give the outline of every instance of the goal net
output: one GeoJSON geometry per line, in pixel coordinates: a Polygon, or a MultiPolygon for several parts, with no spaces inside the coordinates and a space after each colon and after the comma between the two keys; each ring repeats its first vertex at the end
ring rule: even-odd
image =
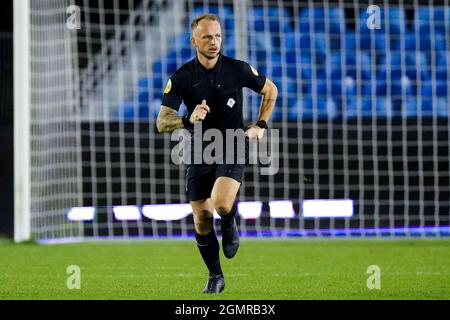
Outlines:
{"type": "MultiPolygon", "coordinates": [[[[247,166],[238,199],[240,233],[245,236],[337,237],[342,236],[440,236],[449,234],[450,201],[449,108],[450,11],[448,0],[439,4],[417,1],[378,1],[376,6],[364,1],[259,1],[223,0],[213,1],[111,0],[28,0],[29,12],[14,14],[29,25],[29,105],[22,106],[30,117],[16,120],[16,125],[26,125],[24,144],[29,161],[23,186],[27,191],[22,213],[29,211],[30,236],[40,241],[120,237],[186,237],[194,234],[192,211],[185,195],[185,167],[172,162],[171,153],[174,144],[170,134],[158,134],[155,125],[165,86],[171,74],[196,55],[190,44],[190,23],[194,17],[207,12],[217,14],[221,19],[223,35],[222,54],[246,61],[275,82],[280,92],[269,127],[279,134],[272,155],[277,167],[273,174],[261,174],[261,164],[247,166]]],[[[245,88],[244,117],[247,125],[257,120],[261,96],[245,88]]],[[[179,114],[187,112],[182,105],[179,114]]]]}

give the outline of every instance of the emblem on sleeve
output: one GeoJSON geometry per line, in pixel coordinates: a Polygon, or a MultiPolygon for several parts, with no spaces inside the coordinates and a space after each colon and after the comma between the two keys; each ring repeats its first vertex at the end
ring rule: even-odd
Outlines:
{"type": "Polygon", "coordinates": [[[164,90],[164,94],[166,94],[170,92],[172,85],[171,80],[169,79],[166,86],[164,90]]]}
{"type": "Polygon", "coordinates": [[[231,109],[235,104],[235,100],[233,98],[229,98],[229,100],[227,102],[227,107],[228,105],[231,109]]]}
{"type": "Polygon", "coordinates": [[[252,66],[250,64],[250,67],[254,75],[257,76],[259,75],[258,71],[252,66]]]}

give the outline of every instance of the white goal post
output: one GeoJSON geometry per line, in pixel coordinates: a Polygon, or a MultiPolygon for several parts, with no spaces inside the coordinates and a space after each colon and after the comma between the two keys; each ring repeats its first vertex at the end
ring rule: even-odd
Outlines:
{"type": "Polygon", "coordinates": [[[30,96],[30,9],[28,0],[18,0],[13,2],[14,20],[14,85],[14,240],[18,242],[30,240],[31,235],[30,222],[31,224],[30,187],[30,96]]]}

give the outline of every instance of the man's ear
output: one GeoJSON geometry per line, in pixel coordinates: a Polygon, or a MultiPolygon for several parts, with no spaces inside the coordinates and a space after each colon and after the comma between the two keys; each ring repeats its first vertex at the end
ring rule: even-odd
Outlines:
{"type": "Polygon", "coordinates": [[[190,39],[191,45],[196,48],[195,40],[193,36],[191,36],[190,39]]]}

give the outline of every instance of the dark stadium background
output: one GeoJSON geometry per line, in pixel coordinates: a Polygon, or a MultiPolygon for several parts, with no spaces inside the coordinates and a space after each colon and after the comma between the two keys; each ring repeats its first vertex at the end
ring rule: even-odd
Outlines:
{"type": "MultiPolygon", "coordinates": [[[[0,25],[0,235],[13,236],[13,137],[12,16],[12,0],[2,2],[0,25]]],[[[90,177],[94,174],[98,178],[102,178],[106,175],[99,166],[94,170],[88,166],[93,150],[97,150],[95,156],[100,163],[107,158],[100,148],[105,142],[104,138],[91,140],[88,135],[94,131],[97,137],[101,136],[104,123],[82,123],[82,143],[85,151],[82,155],[85,164],[83,168],[83,177],[90,177]]],[[[424,200],[433,201],[437,198],[441,200],[450,198],[448,188],[450,182],[448,162],[438,161],[436,171],[445,173],[439,176],[437,185],[442,191],[432,190],[435,185],[434,179],[425,179],[421,183],[418,178],[410,177],[409,185],[428,187],[424,193],[424,200]]],[[[405,200],[418,200],[418,193],[410,192],[411,199],[405,199],[402,191],[394,191],[394,199],[390,199],[388,192],[380,192],[375,200],[375,192],[367,189],[362,196],[357,187],[361,183],[359,175],[350,176],[350,198],[355,199],[363,198],[384,203],[387,210],[389,200],[395,201],[398,212],[403,212],[405,200]]],[[[141,131],[140,147],[142,151],[141,175],[145,176],[149,173],[148,153],[161,154],[163,146],[160,135],[154,143],[156,151],[145,147],[151,145],[144,133],[157,130],[145,123],[130,123],[125,125],[125,132],[141,131]]],[[[140,185],[143,197],[137,200],[133,193],[135,186],[135,170],[122,172],[113,170],[113,175],[126,183],[128,192],[125,201],[121,198],[113,198],[113,204],[150,204],[150,184],[140,185]]],[[[98,192],[94,194],[89,192],[94,188],[86,178],[83,185],[85,207],[94,203],[99,206],[106,205],[106,199],[98,195],[105,195],[107,189],[114,191],[120,190],[121,183],[112,183],[108,186],[104,183],[98,183],[95,187],[98,192]]],[[[376,177],[372,174],[373,166],[371,162],[364,163],[362,168],[357,162],[350,163],[349,170],[360,170],[369,172],[364,178],[363,184],[381,187],[391,184],[403,186],[405,182],[400,176],[389,182],[389,177],[376,177]]],[[[328,154],[328,148],[332,147],[334,154],[339,155],[343,153],[342,138],[342,127],[343,119],[334,119],[333,124],[333,136],[336,140],[333,146],[324,145],[319,147],[319,153],[328,154]]],[[[316,196],[323,198],[329,198],[328,184],[330,175],[319,175],[321,188],[318,196],[314,191],[311,177],[304,177],[312,183],[306,184],[305,198],[312,198],[316,196]]],[[[417,131],[409,131],[407,136],[403,136],[402,119],[392,119],[392,141],[417,141],[417,131]]],[[[303,153],[313,155],[312,122],[303,121],[301,132],[304,140],[303,153]]],[[[425,146],[433,144],[433,131],[423,130],[422,140],[424,147],[420,150],[416,147],[408,147],[407,155],[428,155],[431,151],[425,146]]],[[[334,196],[344,197],[343,182],[343,161],[337,161],[333,165],[336,171],[332,173],[336,186],[334,196]]],[[[439,119],[437,123],[438,141],[447,142],[448,119],[439,119]]],[[[298,199],[299,192],[298,175],[291,175],[289,183],[292,187],[289,191],[289,199],[298,199]]],[[[416,161],[407,162],[407,167],[417,172],[420,165],[427,171],[433,171],[433,161],[424,161],[420,164],[416,161]]],[[[137,5],[138,1],[119,0],[117,1],[101,1],[105,9],[111,9],[115,3],[126,10],[131,2],[137,5]]],[[[387,150],[380,146],[377,150],[366,146],[363,151],[367,158],[386,155],[387,150]]],[[[385,129],[387,124],[378,119],[379,130],[376,137],[383,146],[388,138],[385,129]]],[[[374,205],[365,205],[364,212],[367,228],[373,223],[374,205]]],[[[119,140],[114,138],[114,132],[118,130],[118,123],[110,123],[111,140],[109,142],[110,146],[118,146],[119,140]]],[[[326,122],[318,122],[318,137],[327,137],[329,129],[326,122]]],[[[349,138],[358,134],[356,123],[346,120],[349,138]]],[[[438,155],[443,158],[450,157],[448,144],[440,144],[438,155]]],[[[346,23],[348,28],[354,28],[354,21],[350,18],[355,15],[352,9],[345,9],[348,19],[346,23]]],[[[81,54],[87,50],[79,41],[80,63],[82,69],[86,64],[86,57],[81,54]]],[[[178,179],[180,174],[177,166],[171,165],[170,179],[178,179]]],[[[428,5],[440,5],[445,1],[431,1],[421,0],[413,3],[428,5]]],[[[112,25],[116,22],[113,15],[105,14],[104,23],[112,25]]],[[[98,13],[90,12],[89,19],[91,23],[100,22],[98,13]]],[[[441,205],[438,212],[442,215],[448,215],[450,207],[441,205]]],[[[362,131],[362,139],[373,139],[371,130],[362,131]]],[[[312,171],[313,162],[304,161],[304,172],[312,171]]],[[[414,14],[414,10],[406,10],[407,23],[411,23],[414,14]]],[[[244,186],[249,197],[253,194],[253,186],[247,182],[244,186]]],[[[394,170],[403,171],[405,163],[399,160],[395,165],[394,170]]],[[[111,153],[111,165],[120,160],[120,155],[111,153]]],[[[416,215],[419,208],[415,206],[409,206],[409,215],[416,215]]],[[[320,160],[319,169],[329,168],[327,160],[320,160]]],[[[425,128],[431,126],[431,119],[420,119],[425,128]]],[[[125,146],[133,149],[135,140],[125,140],[125,146]]],[[[285,168],[281,167],[275,181],[280,182],[285,168]]],[[[164,192],[164,184],[155,185],[159,195],[164,192]]],[[[93,42],[91,50],[95,52],[100,50],[100,45],[93,42]]],[[[387,168],[387,161],[380,160],[378,164],[379,168],[387,168]]],[[[297,134],[297,130],[283,131],[293,138],[297,134]]],[[[395,219],[399,226],[405,226],[401,215],[395,219]]],[[[290,167],[298,167],[298,158],[289,162],[290,167]]],[[[173,191],[173,201],[178,202],[178,188],[173,191]]],[[[335,224],[337,228],[343,227],[343,220],[336,219],[335,224]]],[[[277,189],[274,200],[286,194],[277,189]]],[[[328,219],[321,219],[320,223],[326,226],[330,225],[328,219]]],[[[99,1],[90,1],[91,8],[95,9],[99,1]]],[[[75,4],[83,8],[83,0],[75,0],[75,4]]],[[[263,207],[263,218],[268,216],[267,207],[263,207]]],[[[408,123],[415,127],[417,120],[409,119],[408,123]]],[[[134,154],[128,153],[126,158],[134,161],[134,154]]],[[[298,202],[294,201],[294,210],[299,213],[298,202]]],[[[423,212],[434,212],[434,207],[428,207],[423,212]]],[[[79,34],[80,38],[87,36],[82,28],[79,34]]],[[[262,188],[261,195],[268,194],[268,188],[262,188]]],[[[310,228],[313,221],[306,221],[305,228],[310,228]]],[[[298,149],[289,147],[289,152],[298,153],[298,149]]],[[[409,220],[409,225],[418,225],[418,221],[409,220]]],[[[354,3],[354,1],[335,1],[339,3],[354,3]]],[[[164,172],[161,170],[159,178],[164,179],[164,172]]],[[[384,1],[373,1],[373,4],[382,4],[384,1]]],[[[127,16],[122,16],[119,21],[124,22],[127,16]]],[[[389,1],[394,5],[398,5],[399,1],[389,1]]],[[[280,152],[289,146],[280,146],[280,152]]],[[[251,180],[250,172],[244,177],[251,180]]],[[[381,220],[380,226],[389,222],[381,220]]],[[[157,5],[150,0],[149,6],[157,5]]],[[[371,125],[371,120],[367,118],[367,124],[371,125]]],[[[95,39],[96,35],[92,34],[88,36],[95,39]]],[[[356,204],[355,213],[360,208],[356,204]]],[[[299,1],[304,4],[311,1],[299,1]]],[[[383,203],[379,208],[383,212],[383,203]]],[[[99,219],[103,219],[100,210],[99,219]]],[[[322,1],[315,1],[319,6],[322,1]]],[[[273,127],[280,126],[274,122],[273,127]]],[[[157,202],[163,202],[161,197],[157,202]]],[[[82,12],[82,19],[86,18],[82,12]]],[[[396,151],[401,154],[400,148],[396,151]]]]}
{"type": "MultiPolygon", "coordinates": [[[[97,222],[106,222],[110,207],[106,207],[109,195],[107,189],[120,196],[112,197],[112,205],[140,205],[152,203],[150,195],[151,183],[142,183],[139,187],[142,197],[136,199],[136,172],[134,168],[121,171],[120,164],[121,154],[112,152],[108,156],[102,151],[119,147],[120,130],[126,133],[139,132],[140,139],[123,139],[124,147],[128,150],[134,150],[136,142],[140,153],[140,177],[148,177],[150,173],[149,153],[156,154],[156,161],[163,163],[165,150],[162,135],[156,135],[155,141],[151,142],[145,133],[151,131],[156,132],[156,128],[144,123],[128,123],[121,127],[118,122],[109,124],[110,141],[106,141],[102,133],[105,129],[105,123],[89,123],[82,124],[83,165],[83,189],[85,206],[95,205],[99,208],[97,222]],[[95,175],[95,181],[105,181],[107,174],[105,168],[105,159],[110,159],[111,173],[117,182],[91,184],[92,176],[95,175]],[[124,199],[120,191],[125,184],[127,192],[124,199]],[[92,168],[89,164],[94,156],[96,160],[96,167],[92,168]],[[96,139],[90,138],[94,131],[96,139]],[[155,149],[150,150],[149,145],[154,145],[155,149]],[[91,190],[98,190],[95,194],[91,190]]],[[[406,120],[408,126],[417,127],[417,121],[421,121],[423,128],[422,134],[423,148],[419,150],[412,142],[417,141],[417,130],[404,132],[405,120],[398,117],[390,120],[377,119],[378,130],[375,138],[371,126],[373,119],[353,120],[338,118],[333,120],[331,129],[327,120],[320,121],[304,120],[301,125],[304,144],[301,151],[297,145],[280,145],[280,154],[287,151],[292,154],[302,152],[305,158],[311,159],[314,152],[313,128],[317,133],[317,137],[324,138],[325,142],[318,147],[319,153],[326,156],[331,148],[335,158],[342,158],[344,154],[343,138],[345,130],[348,139],[355,141],[358,137],[365,141],[377,140],[380,147],[364,146],[363,153],[366,159],[379,158],[378,165],[379,170],[388,170],[388,157],[387,141],[395,142],[408,141],[406,156],[420,159],[432,153],[433,142],[432,119],[428,118],[406,120]],[[325,139],[331,135],[335,143],[330,147],[325,139]],[[387,125],[391,126],[392,137],[388,137],[387,125]],[[329,130],[334,131],[329,136],[329,130]]],[[[419,200],[419,192],[412,191],[405,197],[404,189],[405,177],[377,175],[372,161],[348,161],[347,168],[354,173],[349,176],[349,198],[354,199],[364,199],[365,203],[363,210],[366,228],[375,227],[375,208],[378,204],[380,213],[389,213],[390,201],[395,203],[394,213],[401,212],[395,218],[395,226],[403,227],[406,222],[403,215],[405,203],[419,200]],[[397,187],[392,196],[385,188],[391,185],[397,187]],[[362,195],[359,187],[360,183],[366,187],[362,195]],[[360,176],[360,171],[368,173],[360,176]],[[375,190],[382,190],[377,195],[375,190]]],[[[320,191],[314,190],[313,176],[305,176],[305,198],[330,198],[329,181],[334,181],[333,196],[337,198],[345,198],[344,181],[344,160],[333,162],[334,172],[318,175],[320,191]]],[[[435,199],[444,200],[450,197],[447,187],[450,183],[448,161],[439,161],[437,171],[444,173],[438,177],[438,185],[441,191],[435,191],[434,177],[426,177],[420,182],[418,176],[410,176],[409,187],[425,187],[424,200],[431,204],[435,199]]],[[[300,182],[297,174],[291,174],[289,178],[290,190],[275,188],[274,200],[293,199],[295,213],[299,213],[300,182]]],[[[394,171],[401,172],[406,169],[417,173],[420,166],[427,171],[433,171],[433,161],[423,160],[421,164],[415,160],[407,161],[400,160],[394,162],[394,171]]],[[[157,171],[157,181],[177,180],[183,178],[178,166],[171,164],[170,171],[157,171]]],[[[447,142],[448,119],[438,119],[437,123],[438,141],[447,142]]],[[[326,228],[330,225],[330,219],[322,218],[319,222],[312,220],[305,220],[305,229],[326,228]]],[[[419,206],[409,205],[408,225],[419,225],[419,206]]],[[[165,182],[156,183],[157,203],[164,203],[165,182]]],[[[346,26],[352,30],[355,26],[353,8],[346,8],[346,26]]],[[[179,195],[179,186],[170,185],[173,203],[183,202],[179,195]]],[[[286,169],[280,161],[280,169],[274,180],[275,183],[283,184],[286,169]]],[[[261,225],[269,224],[269,207],[264,203],[261,219],[261,225]]],[[[285,134],[295,140],[299,130],[290,128],[286,130],[280,130],[281,140],[285,134]]],[[[306,159],[303,163],[303,172],[314,172],[314,161],[306,159]]],[[[440,145],[438,155],[444,159],[449,157],[449,149],[445,143],[440,145]]],[[[244,182],[245,194],[251,199],[254,195],[254,186],[244,182]]],[[[408,7],[405,11],[408,25],[413,22],[414,10],[408,7]]],[[[288,163],[288,168],[299,168],[299,158],[291,158],[288,163]]],[[[158,234],[163,235],[167,230],[166,222],[158,222],[158,234]]],[[[450,210],[449,206],[441,205],[438,209],[439,215],[446,216],[450,210]]],[[[345,219],[334,219],[335,228],[345,228],[345,219]]],[[[319,160],[319,169],[329,169],[329,160],[319,160]]],[[[400,145],[392,150],[393,156],[405,154],[400,145]]],[[[136,155],[132,152],[125,154],[126,160],[133,164],[136,155]]],[[[379,220],[379,227],[388,226],[390,222],[387,217],[379,220]]],[[[359,228],[360,220],[350,220],[350,228],[359,228]]],[[[114,17],[106,15],[104,23],[114,25],[114,17]]],[[[358,154],[358,146],[352,144],[349,148],[349,153],[358,154]]],[[[261,187],[259,195],[269,196],[269,188],[261,187]]],[[[89,18],[92,24],[99,20],[97,14],[91,14],[89,18]]],[[[298,219],[292,219],[291,228],[299,229],[298,219]]],[[[244,180],[253,181],[252,173],[247,170],[244,180]]],[[[433,205],[426,205],[424,212],[435,212],[433,205]]],[[[137,228],[130,227],[128,231],[130,235],[137,234],[137,228]]],[[[116,228],[115,235],[122,236],[123,228],[116,228]]],[[[282,122],[274,123],[270,126],[282,129],[282,122]]],[[[355,210],[356,216],[361,210],[355,200],[355,210]]],[[[128,5],[128,1],[119,1],[125,10],[128,5]]],[[[268,177],[259,177],[262,183],[268,183],[268,177]]],[[[174,234],[182,232],[175,227],[170,227],[174,234]]],[[[151,236],[153,230],[149,228],[143,231],[151,236]]],[[[91,233],[88,223],[85,231],[87,236],[91,233]]],[[[80,53],[86,52],[86,47],[80,46],[80,53]]],[[[91,51],[99,50],[100,46],[92,46],[91,51]]],[[[192,224],[192,217],[188,217],[186,222],[192,224]]],[[[81,57],[80,66],[87,64],[81,57]]],[[[398,5],[399,1],[390,1],[394,5],[398,5]]],[[[429,221],[433,221],[434,217],[431,213],[429,221]]],[[[427,0],[418,3],[430,4],[427,0]]],[[[373,1],[382,5],[383,1],[373,1]]],[[[255,221],[246,221],[249,225],[255,221]]],[[[279,221],[281,227],[285,221],[279,221]]],[[[315,1],[319,6],[322,1],[315,1]]],[[[299,2],[307,4],[308,0],[299,2]]],[[[346,1],[335,1],[340,4],[346,1]]],[[[154,5],[150,1],[149,8],[154,5]]],[[[95,39],[96,35],[88,35],[95,39]]],[[[364,5],[359,2],[359,8],[364,5]]],[[[289,7],[288,0],[285,7],[289,7]]],[[[112,30],[110,36],[114,35],[112,30]]]]}
{"type": "Polygon", "coordinates": [[[0,236],[4,235],[11,238],[13,234],[13,75],[12,71],[13,67],[13,61],[12,32],[13,28],[12,13],[12,0],[7,0],[2,2],[2,7],[0,11],[0,236]]]}

